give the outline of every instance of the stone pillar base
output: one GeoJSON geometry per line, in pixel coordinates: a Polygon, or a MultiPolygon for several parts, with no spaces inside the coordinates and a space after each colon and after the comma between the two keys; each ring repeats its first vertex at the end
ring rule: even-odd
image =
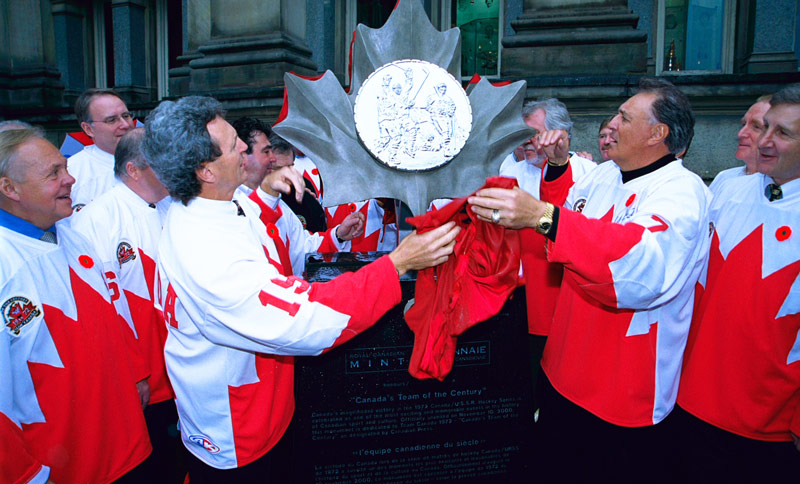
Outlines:
{"type": "Polygon", "coordinates": [[[534,75],[618,74],[645,73],[647,68],[647,56],[646,31],[635,30],[639,17],[626,8],[606,7],[576,7],[537,9],[527,11],[511,24],[517,34],[503,38],[503,46],[501,76],[506,77],[530,77],[534,75]]]}
{"type": "Polygon", "coordinates": [[[0,70],[0,106],[29,107],[39,107],[60,106],[63,100],[64,86],[60,80],[61,74],[56,67],[48,64],[18,66],[11,70],[0,70]]]}
{"type": "Polygon", "coordinates": [[[145,86],[117,86],[115,88],[126,101],[126,103],[133,104],[145,102],[149,101],[155,98],[155,94],[152,88],[145,86]]]}
{"type": "MultiPolygon", "coordinates": [[[[189,92],[232,91],[257,87],[282,86],[284,73],[293,72],[302,75],[316,75],[316,65],[311,59],[312,52],[300,41],[292,38],[285,34],[274,34],[266,36],[229,38],[212,40],[198,49],[201,56],[189,61],[189,92]]],[[[180,83],[182,72],[176,72],[175,81],[176,85],[180,83]]]]}
{"type": "Polygon", "coordinates": [[[753,53],[746,57],[742,63],[743,72],[756,74],[761,73],[788,72],[796,71],[798,62],[793,52],[768,52],[764,53],[753,53]]]}

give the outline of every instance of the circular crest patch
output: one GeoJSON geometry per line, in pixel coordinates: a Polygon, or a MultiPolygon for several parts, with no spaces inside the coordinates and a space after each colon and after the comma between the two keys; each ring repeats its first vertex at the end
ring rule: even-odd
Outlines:
{"type": "Polygon", "coordinates": [[[35,306],[29,299],[21,296],[16,296],[8,299],[0,307],[0,312],[2,313],[5,326],[8,328],[9,332],[16,336],[20,334],[22,327],[41,314],[40,309],[35,306]]]}
{"type": "Polygon", "coordinates": [[[129,261],[136,259],[136,255],[135,252],[129,243],[124,241],[119,243],[117,248],[116,253],[120,266],[129,261]]]}
{"type": "Polygon", "coordinates": [[[587,200],[586,198],[580,198],[575,202],[574,207],[574,211],[580,213],[584,210],[587,200]]]}

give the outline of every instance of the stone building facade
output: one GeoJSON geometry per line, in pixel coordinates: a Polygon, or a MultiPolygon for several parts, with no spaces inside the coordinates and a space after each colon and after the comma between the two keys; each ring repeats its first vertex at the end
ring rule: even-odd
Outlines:
{"type": "MultiPolygon", "coordinates": [[[[117,87],[137,117],[142,118],[162,99],[191,94],[209,94],[221,99],[233,117],[247,113],[273,122],[283,102],[283,74],[288,71],[312,77],[330,69],[346,86],[349,43],[356,23],[379,27],[394,6],[394,0],[5,0],[0,3],[0,119],[21,119],[43,126],[56,143],[67,133],[78,129],[71,106],[78,94],[87,87],[117,87]]],[[[463,76],[477,72],[504,80],[526,79],[529,99],[554,95],[566,103],[576,123],[572,146],[598,154],[595,139],[599,122],[632,94],[641,75],[664,75],[688,93],[697,113],[696,138],[686,159],[687,165],[708,180],[719,170],[733,165],[739,118],[756,97],[800,80],[798,72],[798,0],[420,0],[433,23],[440,31],[457,25],[462,28],[463,76]]]]}

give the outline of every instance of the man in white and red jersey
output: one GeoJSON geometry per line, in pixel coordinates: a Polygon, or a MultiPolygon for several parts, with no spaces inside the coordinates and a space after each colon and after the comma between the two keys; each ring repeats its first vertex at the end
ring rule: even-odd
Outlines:
{"type": "Polygon", "coordinates": [[[758,156],[758,139],[764,128],[764,115],[770,106],[771,95],[767,94],[759,97],[753,105],[749,108],[740,121],[741,127],[737,134],[737,145],[736,158],[744,162],[744,165],[720,171],[709,186],[712,193],[716,194],[721,183],[726,180],[744,175],[750,175],[756,173],[756,168],[758,156]]]}
{"type": "MultiPolygon", "coordinates": [[[[445,261],[451,252],[458,230],[450,223],[421,235],[411,234],[394,252],[354,273],[345,274],[326,284],[310,284],[294,276],[282,276],[279,254],[253,204],[233,201],[238,186],[244,181],[243,166],[247,145],[237,137],[236,130],[224,120],[221,104],[213,98],[190,96],[175,102],[163,101],[147,118],[143,153],[174,199],[168,211],[158,253],[159,284],[168,332],[165,353],[167,369],[176,397],[183,442],[191,454],[188,464],[191,482],[265,482],[284,463],[271,452],[289,426],[294,408],[292,355],[317,355],[348,340],[371,325],[386,311],[401,301],[399,277],[411,268],[429,267],[445,261]]],[[[302,194],[303,180],[297,172],[286,167],[267,176],[269,187],[287,193],[290,185],[302,194]]]]}
{"type": "MultiPolygon", "coordinates": [[[[526,146],[533,150],[532,156],[527,155],[524,161],[502,168],[500,174],[517,180],[520,188],[536,198],[548,193],[544,186],[555,183],[564,189],[557,192],[555,198],[543,199],[558,206],[563,205],[569,187],[578,179],[596,166],[594,162],[569,151],[573,124],[565,105],[556,98],[528,102],[523,108],[522,114],[524,122],[535,131],[526,146]]],[[[532,375],[535,395],[541,365],[540,361],[553,315],[562,278],[563,268],[561,264],[552,264],[547,261],[545,250],[546,239],[532,229],[521,230],[522,265],[526,293],[528,325],[532,375]]]]}
{"type": "MultiPolygon", "coordinates": [[[[284,166],[291,167],[292,159],[280,161],[273,148],[271,128],[254,118],[242,117],[231,123],[237,132],[238,137],[247,144],[244,167],[245,181],[238,189],[235,198],[248,198],[255,203],[260,211],[260,218],[266,227],[278,250],[283,274],[301,277],[304,272],[305,255],[310,252],[331,252],[348,251],[350,246],[349,240],[363,233],[363,215],[354,214],[344,219],[340,225],[320,233],[309,233],[278,192],[272,190],[267,184],[260,186],[266,175],[284,166]]],[[[291,146],[281,139],[283,145],[291,146]]]]}
{"type": "Polygon", "coordinates": [[[800,341],[800,154],[800,83],[779,90],[771,99],[769,109],[764,116],[764,128],[758,139],[757,174],[731,179],[720,185],[711,205],[711,216],[714,232],[707,268],[700,278],[703,291],[692,322],[678,397],[684,429],[692,437],[681,443],[687,451],[688,475],[702,481],[775,482],[796,474],[800,466],[800,341]]]}
{"type": "Polygon", "coordinates": [[[68,162],[69,170],[76,180],[72,193],[73,207],[78,210],[111,188],[119,182],[114,175],[114,153],[120,138],[134,126],[133,118],[121,96],[113,89],[90,88],[83,92],[76,101],[75,106],[76,117],[81,129],[95,142],[69,158],[68,162]]]}
{"type": "Polygon", "coordinates": [[[328,226],[340,224],[351,214],[362,214],[364,221],[364,230],[362,234],[351,241],[351,251],[358,252],[380,251],[391,250],[396,246],[397,238],[393,232],[396,228],[396,220],[392,217],[393,211],[388,211],[385,207],[385,203],[394,203],[393,199],[372,199],[329,207],[325,207],[327,222],[328,226]]]}
{"type": "MultiPolygon", "coordinates": [[[[672,410],[677,392],[682,357],[692,311],[695,286],[709,248],[708,191],[700,178],[686,169],[674,156],[686,147],[693,133],[694,117],[687,97],[666,80],[642,79],[639,92],[624,103],[609,125],[617,142],[611,150],[612,159],[587,173],[572,186],[563,207],[539,200],[521,190],[484,189],[469,200],[482,219],[514,228],[533,228],[548,238],[547,257],[550,262],[564,264],[564,275],[541,364],[546,377],[537,428],[541,442],[541,459],[546,481],[558,479],[573,482],[610,478],[630,483],[664,466],[662,421],[672,410]]],[[[562,191],[573,181],[566,178],[562,191]]]]}
{"type": "Polygon", "coordinates": [[[145,376],[143,368],[133,369],[125,357],[130,330],[114,310],[99,260],[81,236],[58,222],[73,213],[70,190],[75,180],[66,171],[67,162],[57,149],[33,130],[11,130],[0,133],[0,309],[3,325],[0,337],[0,452],[0,482],[77,482],[108,483],[122,478],[124,482],[139,482],[135,469],[151,451],[135,381],[145,376]]]}
{"type": "Polygon", "coordinates": [[[144,128],[135,128],[122,137],[115,152],[115,175],[121,182],[72,217],[71,226],[90,241],[108,278],[113,280],[118,288],[120,297],[115,301],[118,311],[126,320],[136,336],[138,349],[149,369],[149,398],[144,412],[154,452],[145,465],[150,471],[148,481],[167,482],[181,472],[175,472],[177,452],[180,446],[176,432],[177,415],[172,392],[165,369],[163,350],[167,331],[160,309],[155,307],[155,290],[157,249],[162,229],[162,219],[169,204],[168,194],[165,187],[157,178],[141,153],[140,147],[144,134],[144,128]]]}

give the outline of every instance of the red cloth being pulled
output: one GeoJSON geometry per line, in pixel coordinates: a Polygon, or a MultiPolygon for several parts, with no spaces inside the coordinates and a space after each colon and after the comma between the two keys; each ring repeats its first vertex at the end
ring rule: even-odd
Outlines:
{"type": "MultiPolygon", "coordinates": [[[[419,271],[415,289],[415,302],[405,315],[406,322],[416,336],[408,372],[417,379],[435,378],[443,381],[452,368],[456,346],[456,337],[469,328],[497,314],[515,288],[519,285],[520,245],[517,231],[479,220],[467,203],[465,197],[453,201],[440,209],[407,220],[420,234],[453,220],[463,230],[458,234],[453,255],[441,265],[419,271]]],[[[489,177],[484,187],[514,188],[517,184],[515,179],[503,177],[489,177]]]]}

